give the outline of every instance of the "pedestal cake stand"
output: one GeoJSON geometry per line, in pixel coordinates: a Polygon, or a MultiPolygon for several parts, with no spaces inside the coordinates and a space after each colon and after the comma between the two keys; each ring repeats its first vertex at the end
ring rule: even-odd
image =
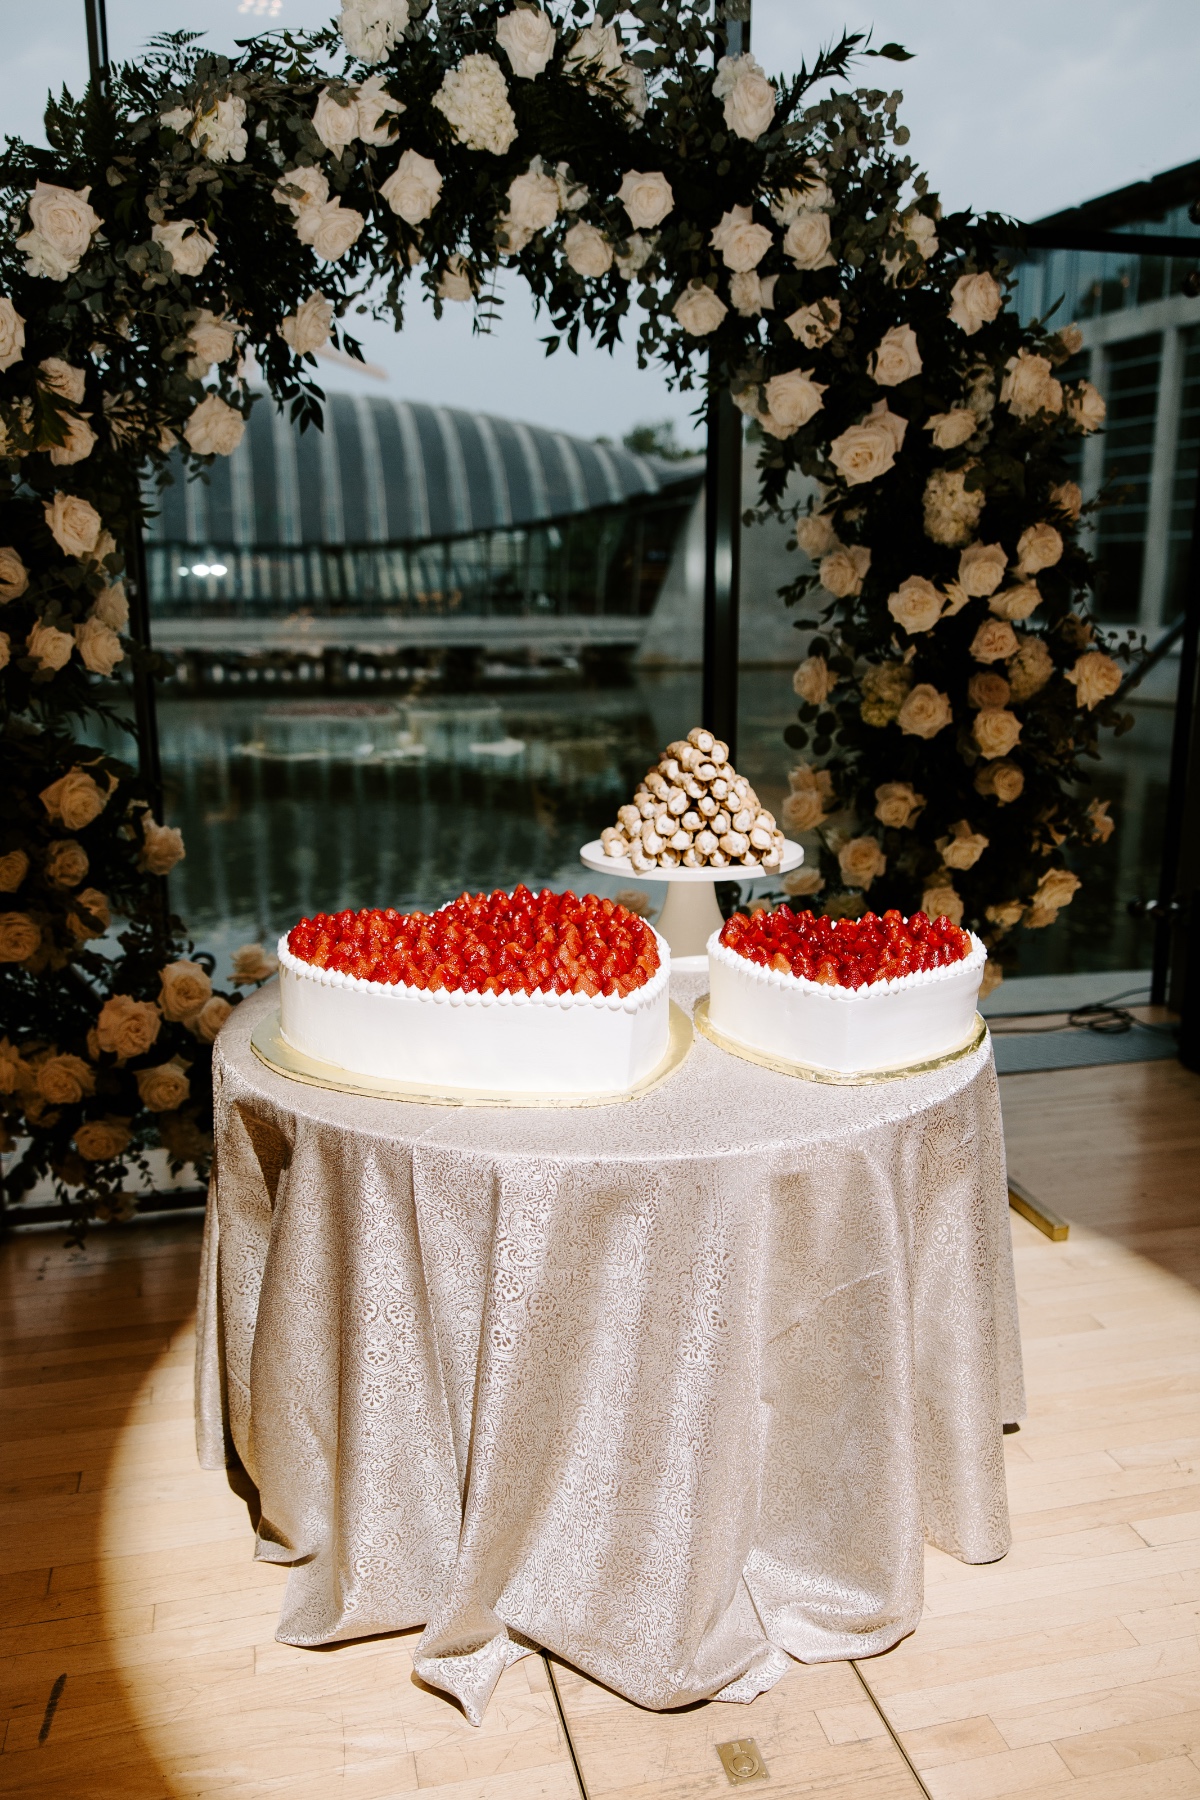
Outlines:
{"type": "Polygon", "coordinates": [[[700,971],[706,966],[706,946],[711,933],[720,929],[723,921],[715,894],[716,882],[776,881],[802,864],[805,855],[801,846],[787,842],[780,866],[770,872],[733,863],[723,868],[656,868],[648,872],[635,870],[628,859],[608,856],[600,839],[582,846],[579,859],[591,871],[629,878],[632,882],[663,882],[668,884],[666,900],[655,926],[670,945],[673,969],[700,971]]]}

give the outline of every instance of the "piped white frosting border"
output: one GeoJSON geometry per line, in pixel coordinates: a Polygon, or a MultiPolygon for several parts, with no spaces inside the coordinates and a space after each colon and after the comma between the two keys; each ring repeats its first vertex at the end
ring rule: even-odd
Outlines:
{"type": "Polygon", "coordinates": [[[721,943],[719,930],[708,939],[707,954],[715,961],[770,986],[809,993],[841,1004],[852,1005],[883,994],[899,994],[930,986],[969,972],[981,979],[987,958],[987,948],[974,933],[968,933],[972,946],[969,955],[951,964],[854,988],[818,983],[808,978],[758,964],[721,943]]]}
{"type": "Polygon", "coordinates": [[[318,967],[295,956],[288,947],[286,932],[280,937],[277,948],[281,969],[292,975],[330,988],[343,988],[383,997],[402,997],[428,1003],[455,1006],[544,1006],[565,1011],[580,1006],[593,1009],[634,1013],[654,1003],[670,983],[670,951],[666,940],[651,927],[659,953],[659,968],[648,982],[627,996],[579,995],[539,989],[532,992],[502,993],[441,989],[433,991],[405,983],[383,983],[318,967]]]}

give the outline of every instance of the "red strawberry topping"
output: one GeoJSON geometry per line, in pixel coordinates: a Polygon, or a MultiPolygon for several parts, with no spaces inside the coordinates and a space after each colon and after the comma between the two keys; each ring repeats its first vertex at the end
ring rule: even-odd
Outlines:
{"type": "Polygon", "coordinates": [[[858,919],[834,920],[805,911],[795,912],[785,904],[772,912],[733,915],[723,928],[719,941],[749,961],[822,984],[857,988],[894,978],[951,965],[969,956],[972,946],[970,935],[943,915],[932,921],[920,910],[906,919],[895,909],[878,916],[870,911],[858,919]]]}

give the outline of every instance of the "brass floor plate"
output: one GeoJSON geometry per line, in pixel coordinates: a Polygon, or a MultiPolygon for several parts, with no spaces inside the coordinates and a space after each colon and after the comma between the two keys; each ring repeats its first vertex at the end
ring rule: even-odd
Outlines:
{"type": "Polygon", "coordinates": [[[670,1034],[667,1052],[658,1066],[628,1091],[600,1094],[538,1094],[430,1086],[359,1075],[308,1056],[285,1042],[279,1034],[279,1014],[277,1010],[264,1017],[252,1033],[251,1048],[256,1058],[272,1071],[294,1081],[339,1092],[424,1105],[526,1109],[601,1107],[641,1099],[670,1078],[686,1059],[693,1039],[692,1022],[673,1001],[670,1005],[670,1034]]]}
{"type": "Polygon", "coordinates": [[[971,1035],[965,1042],[937,1058],[913,1064],[852,1073],[844,1073],[781,1058],[749,1048],[726,1036],[713,1027],[709,1018],[709,998],[706,994],[696,1005],[693,1015],[695,1028],[722,1049],[752,1063],[792,1077],[823,1084],[853,1086],[890,1082],[936,1071],[970,1055],[980,1048],[987,1038],[986,1022],[977,1013],[971,1035]]]}
{"type": "Polygon", "coordinates": [[[754,1739],[749,1738],[718,1744],[716,1748],[730,1784],[738,1786],[751,1781],[768,1779],[768,1772],[754,1739]]]}

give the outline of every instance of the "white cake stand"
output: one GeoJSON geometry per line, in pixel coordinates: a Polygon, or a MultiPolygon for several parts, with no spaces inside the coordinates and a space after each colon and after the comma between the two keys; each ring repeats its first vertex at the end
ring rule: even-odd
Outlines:
{"type": "Polygon", "coordinates": [[[629,859],[609,857],[599,839],[582,846],[579,859],[591,871],[630,878],[634,882],[663,882],[668,884],[667,897],[655,926],[671,948],[673,969],[698,971],[706,967],[706,945],[713,932],[720,929],[723,922],[715,894],[715,883],[727,881],[774,880],[800,866],[805,858],[802,847],[787,841],[779,868],[769,871],[731,864],[724,868],[657,868],[647,872],[635,870],[629,859]]]}

